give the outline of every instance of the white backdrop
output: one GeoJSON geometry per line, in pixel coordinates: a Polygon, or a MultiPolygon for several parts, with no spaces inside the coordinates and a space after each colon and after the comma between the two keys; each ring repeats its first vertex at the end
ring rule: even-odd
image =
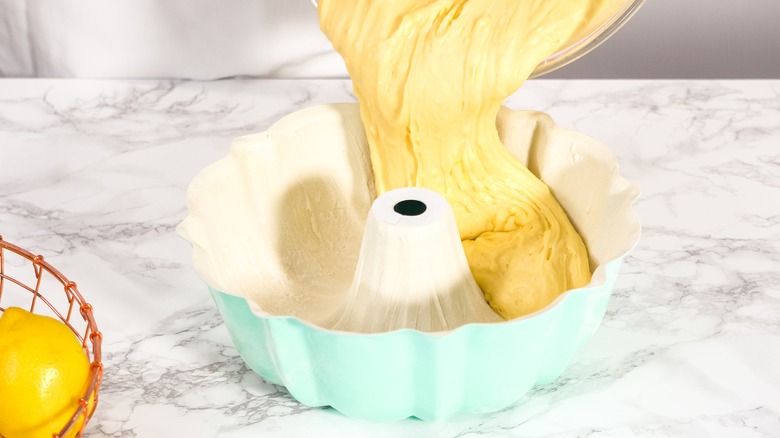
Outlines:
{"type": "Polygon", "coordinates": [[[319,29],[315,7],[307,0],[0,0],[0,73],[6,76],[89,77],[175,77],[209,79],[239,75],[283,77],[298,76],[346,76],[343,64],[319,29]]]}
{"type": "MultiPolygon", "coordinates": [[[[88,77],[93,78],[166,77],[208,79],[235,76],[286,77],[345,77],[343,64],[319,29],[314,8],[308,0],[0,0],[0,76],[88,77]]],[[[626,27],[593,53],[549,77],[579,78],[780,78],[780,0],[647,0],[646,4],[626,27]]]]}

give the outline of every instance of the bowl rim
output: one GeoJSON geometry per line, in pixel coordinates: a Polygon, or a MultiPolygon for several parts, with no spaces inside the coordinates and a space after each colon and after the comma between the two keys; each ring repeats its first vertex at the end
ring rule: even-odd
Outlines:
{"type": "Polygon", "coordinates": [[[528,79],[540,77],[565,66],[583,57],[601,45],[625,25],[644,4],[646,0],[631,0],[629,1],[623,1],[620,7],[601,24],[577,41],[569,45],[542,61],[534,70],[528,79]]]}

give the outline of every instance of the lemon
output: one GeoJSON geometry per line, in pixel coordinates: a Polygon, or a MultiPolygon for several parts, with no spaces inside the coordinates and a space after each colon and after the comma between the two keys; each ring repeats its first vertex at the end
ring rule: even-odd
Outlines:
{"type": "MultiPolygon", "coordinates": [[[[0,435],[10,438],[25,438],[50,437],[61,430],[78,408],[78,399],[82,397],[87,387],[90,367],[88,359],[79,341],[70,329],[58,319],[34,314],[22,309],[11,307],[0,315],[0,435]]],[[[66,437],[73,437],[81,425],[80,420],[66,437]]]]}

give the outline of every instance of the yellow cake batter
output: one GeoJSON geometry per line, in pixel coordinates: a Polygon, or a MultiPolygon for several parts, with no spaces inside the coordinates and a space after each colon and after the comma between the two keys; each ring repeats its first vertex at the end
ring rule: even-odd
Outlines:
{"type": "Polygon", "coordinates": [[[590,279],[587,249],[548,187],[507,151],[499,139],[495,124],[500,105],[525,81],[540,62],[599,23],[615,8],[616,0],[320,0],[319,9],[320,26],[344,58],[360,104],[361,115],[368,138],[377,193],[408,186],[426,187],[443,195],[452,206],[470,269],[490,305],[507,320],[541,309],[566,290],[586,285],[590,279]]]}

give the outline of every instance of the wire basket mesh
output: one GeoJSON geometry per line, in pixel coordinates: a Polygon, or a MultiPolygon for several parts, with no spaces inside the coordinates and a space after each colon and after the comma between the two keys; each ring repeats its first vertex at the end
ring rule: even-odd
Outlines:
{"type": "Polygon", "coordinates": [[[102,333],[98,330],[93,314],[92,306],[86,302],[78,290],[77,285],[44,260],[43,256],[34,254],[22,248],[7,242],[0,235],[0,313],[13,306],[22,308],[34,313],[58,318],[70,328],[79,340],[90,363],[89,383],[85,392],[73,407],[73,413],[69,420],[53,437],[73,436],[73,430],[76,426],[75,436],[80,437],[98,403],[98,392],[102,381],[103,369],[101,355],[102,333]]]}

